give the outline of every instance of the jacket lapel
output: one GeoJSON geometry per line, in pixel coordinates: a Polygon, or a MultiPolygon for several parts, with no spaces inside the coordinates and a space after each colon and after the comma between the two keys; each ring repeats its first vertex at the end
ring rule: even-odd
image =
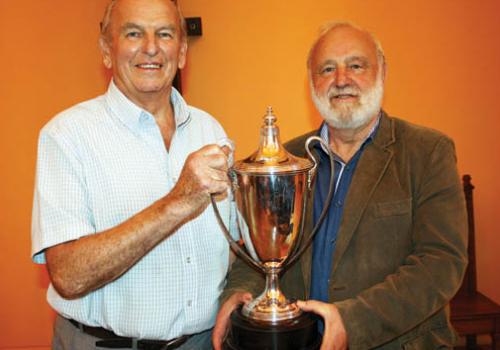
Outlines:
{"type": "Polygon", "coordinates": [[[383,111],[378,130],[372,142],[367,145],[357,165],[354,176],[350,185],[345,204],[342,220],[337,237],[337,241],[332,266],[332,276],[340,262],[357,227],[364,211],[373,193],[385,172],[392,158],[393,154],[392,150],[387,147],[394,142],[394,138],[393,121],[383,111]]]}
{"type": "MultiPolygon", "coordinates": [[[[392,158],[393,152],[387,147],[395,142],[394,121],[382,111],[382,114],[378,130],[371,144],[367,145],[357,166],[349,191],[345,205],[342,222],[337,237],[337,242],[332,265],[332,274],[334,273],[358,225],[362,215],[371,197],[387,168],[392,158]]],[[[312,254],[312,243],[300,259],[301,268],[306,290],[306,298],[309,298],[311,278],[312,254]]],[[[304,241],[309,237],[313,228],[312,202],[314,198],[312,195],[311,203],[306,214],[305,221],[305,233],[304,241]]],[[[305,151],[301,154],[296,154],[305,157],[305,151]]],[[[310,136],[315,133],[311,133],[306,136],[310,136]]]]}

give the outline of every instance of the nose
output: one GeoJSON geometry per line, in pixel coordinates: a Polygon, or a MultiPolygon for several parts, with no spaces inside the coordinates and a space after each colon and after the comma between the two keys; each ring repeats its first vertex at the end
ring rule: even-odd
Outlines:
{"type": "Polygon", "coordinates": [[[348,85],[349,85],[349,78],[347,70],[343,67],[338,67],[338,68],[335,73],[336,73],[335,80],[335,85],[338,87],[344,87],[348,85]]]}
{"type": "Polygon", "coordinates": [[[155,56],[158,52],[159,49],[156,35],[152,34],[148,34],[144,36],[143,46],[143,50],[147,55],[151,56],[155,56]]]}

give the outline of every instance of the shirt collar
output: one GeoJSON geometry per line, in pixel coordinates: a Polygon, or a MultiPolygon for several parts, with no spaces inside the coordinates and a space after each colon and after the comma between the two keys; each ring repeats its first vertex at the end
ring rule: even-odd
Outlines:
{"type": "MultiPolygon", "coordinates": [[[[123,94],[116,85],[112,79],[105,96],[107,104],[113,114],[117,116],[124,124],[132,128],[138,127],[140,123],[152,118],[154,120],[152,114],[136,105],[123,94]]],[[[172,86],[170,100],[173,105],[176,127],[180,127],[191,119],[188,106],[183,98],[177,90],[172,86]]]]}
{"type": "MultiPolygon", "coordinates": [[[[370,132],[366,138],[363,142],[360,148],[363,148],[368,142],[372,140],[375,135],[379,125],[382,113],[380,112],[375,123],[370,131],[370,132]]],[[[320,138],[324,141],[326,145],[329,145],[329,130],[328,126],[326,122],[323,122],[319,130],[319,134],[320,138]]],[[[328,153],[327,150],[322,149],[327,153],[328,153]]],[[[320,146],[323,148],[323,145],[320,146]]]]}
{"type": "Polygon", "coordinates": [[[173,106],[176,125],[178,127],[184,124],[190,120],[190,115],[188,106],[181,94],[172,86],[170,100],[173,106]]]}

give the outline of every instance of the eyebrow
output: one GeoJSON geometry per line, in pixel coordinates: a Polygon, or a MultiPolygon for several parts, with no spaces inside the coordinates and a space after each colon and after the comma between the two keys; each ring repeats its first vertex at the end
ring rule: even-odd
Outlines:
{"type": "MultiPolygon", "coordinates": [[[[133,29],[137,29],[144,30],[144,27],[138,24],[131,22],[126,22],[126,23],[122,25],[121,30],[133,29]]],[[[174,32],[174,34],[177,30],[177,28],[173,25],[165,25],[155,30],[156,32],[164,30],[170,30],[174,32]]]]}
{"type": "Polygon", "coordinates": [[[336,61],[331,59],[328,59],[318,64],[318,67],[323,67],[327,65],[337,65],[337,62],[336,61]]]}
{"type": "Polygon", "coordinates": [[[326,66],[331,65],[337,66],[340,63],[348,64],[357,61],[359,61],[366,65],[370,65],[370,63],[367,57],[361,56],[349,56],[344,58],[339,61],[336,60],[328,59],[322,62],[318,65],[319,69],[321,69],[326,66]]]}
{"type": "Polygon", "coordinates": [[[156,31],[169,30],[175,33],[177,30],[176,26],[172,25],[165,25],[167,26],[163,26],[157,29],[156,31]]]}

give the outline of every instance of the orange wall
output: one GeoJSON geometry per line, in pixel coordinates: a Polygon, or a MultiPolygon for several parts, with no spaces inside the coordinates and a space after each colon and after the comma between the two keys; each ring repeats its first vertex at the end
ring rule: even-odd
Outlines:
{"type": "MultiPolygon", "coordinates": [[[[500,6],[496,0],[483,0],[479,2],[445,0],[410,2],[387,0],[288,1],[268,0],[239,1],[229,0],[181,0],[185,15],[203,17],[203,36],[191,40],[188,64],[183,77],[186,97],[190,103],[208,111],[219,119],[238,146],[237,159],[246,156],[256,147],[258,128],[267,105],[273,105],[285,140],[317,126],[320,120],[308,98],[305,64],[306,53],[319,25],[330,19],[350,20],[375,32],[384,46],[389,66],[385,107],[389,113],[444,131],[456,140],[460,172],[472,174],[475,186],[479,289],[500,303],[500,275],[497,270],[500,265],[500,227],[496,202],[500,189],[495,166],[500,163],[500,139],[499,135],[500,101],[495,84],[500,80],[500,28],[496,19],[500,6]]],[[[97,48],[97,28],[106,0],[28,0],[22,1],[0,0],[0,154],[2,160],[0,210],[0,241],[2,252],[0,299],[0,349],[26,348],[49,345],[53,315],[45,301],[46,272],[30,262],[30,220],[37,133],[40,128],[57,112],[77,102],[97,95],[106,88],[106,80],[97,48]]]]}
{"type": "Polygon", "coordinates": [[[0,349],[46,345],[50,342],[53,314],[45,300],[45,291],[48,281],[44,268],[33,264],[30,259],[30,222],[37,137],[39,129],[57,112],[81,100],[97,95],[105,88],[106,83],[97,48],[98,25],[106,0],[28,0],[24,1],[0,0],[0,116],[0,151],[1,155],[0,244],[2,248],[2,262],[0,266],[0,349]]]}

